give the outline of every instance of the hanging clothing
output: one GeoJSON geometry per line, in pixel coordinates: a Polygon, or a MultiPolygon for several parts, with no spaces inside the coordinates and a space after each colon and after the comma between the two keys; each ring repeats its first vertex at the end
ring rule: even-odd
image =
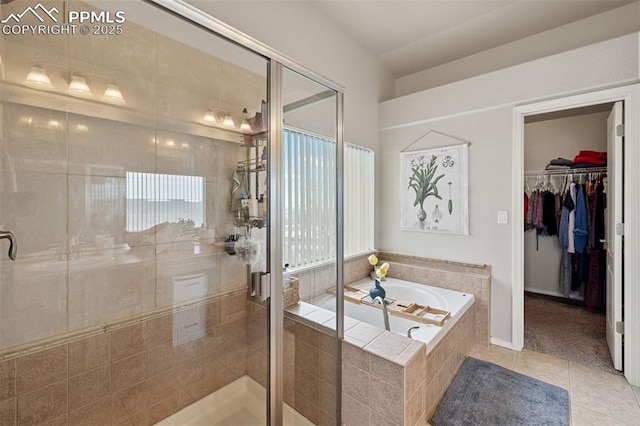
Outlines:
{"type": "Polygon", "coordinates": [[[574,235],[574,248],[576,253],[583,253],[586,246],[588,233],[587,226],[587,210],[585,196],[585,185],[576,185],[576,203],[574,229],[573,233],[574,235]]]}
{"type": "Polygon", "coordinates": [[[534,191],[528,198],[528,203],[526,219],[526,223],[525,230],[528,230],[533,228],[533,211],[535,196],[535,192],[537,191],[534,191]]]}
{"type": "Polygon", "coordinates": [[[575,208],[577,192],[575,183],[571,183],[570,186],[568,199],[570,199],[573,207],[569,212],[568,229],[568,240],[567,251],[570,253],[575,253],[574,237],[575,219],[575,208]]]}
{"type": "Polygon", "coordinates": [[[541,192],[536,191],[536,196],[534,201],[533,222],[533,226],[539,230],[543,230],[544,226],[542,219],[543,211],[543,197],[541,192]]]}
{"type": "Polygon", "coordinates": [[[543,198],[543,203],[542,222],[544,226],[546,233],[551,236],[558,234],[556,218],[555,202],[555,198],[554,194],[549,191],[545,191],[542,196],[543,198]]]}

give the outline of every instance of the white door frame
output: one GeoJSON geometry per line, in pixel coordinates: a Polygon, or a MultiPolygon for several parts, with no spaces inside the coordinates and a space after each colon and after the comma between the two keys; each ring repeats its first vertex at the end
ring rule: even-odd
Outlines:
{"type": "Polygon", "coordinates": [[[640,175],[640,98],[640,84],[630,85],[517,106],[513,110],[513,136],[512,209],[513,213],[512,230],[512,348],[519,351],[524,347],[524,236],[522,219],[524,212],[523,206],[524,134],[524,116],[532,115],[617,101],[624,101],[625,140],[624,201],[625,232],[624,237],[624,331],[624,374],[631,385],[640,386],[640,264],[640,175]]]}

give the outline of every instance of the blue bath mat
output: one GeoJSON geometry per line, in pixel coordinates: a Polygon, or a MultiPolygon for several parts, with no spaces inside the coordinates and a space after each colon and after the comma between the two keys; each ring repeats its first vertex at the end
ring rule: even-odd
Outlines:
{"type": "Polygon", "coordinates": [[[468,357],[462,365],[438,406],[430,422],[434,426],[493,425],[569,425],[569,408],[567,391],[563,389],[504,368],[494,364],[468,357]]]}

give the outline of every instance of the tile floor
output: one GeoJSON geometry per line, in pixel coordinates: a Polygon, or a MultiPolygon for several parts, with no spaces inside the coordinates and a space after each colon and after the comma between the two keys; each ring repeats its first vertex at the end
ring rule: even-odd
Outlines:
{"type": "Polygon", "coordinates": [[[573,362],[525,349],[521,353],[500,347],[492,345],[488,347],[475,346],[469,355],[558,386],[567,390],[569,394],[571,426],[640,425],[640,388],[633,387],[620,375],[610,373],[573,362]]]}
{"type": "MultiPolygon", "coordinates": [[[[475,345],[469,355],[558,386],[567,390],[569,394],[571,426],[599,426],[640,425],[640,389],[629,385],[623,377],[559,358],[525,349],[519,352],[493,345],[488,347],[475,345]]],[[[249,377],[245,376],[158,423],[157,426],[256,426],[265,424],[265,389],[249,377]]],[[[313,424],[289,406],[285,406],[284,417],[284,425],[309,426],[313,424]]]]}
{"type": "MultiPolygon", "coordinates": [[[[258,383],[247,376],[243,376],[239,379],[196,402],[156,424],[156,426],[255,426],[265,425],[266,410],[265,389],[258,383]]],[[[284,425],[290,426],[314,426],[311,422],[286,404],[284,410],[284,425]]]]}

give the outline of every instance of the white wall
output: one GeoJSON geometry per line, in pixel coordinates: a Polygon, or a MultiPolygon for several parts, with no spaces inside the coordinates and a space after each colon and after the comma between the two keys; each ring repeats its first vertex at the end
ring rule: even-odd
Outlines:
{"type": "MultiPolygon", "coordinates": [[[[512,148],[513,144],[512,113],[513,106],[538,100],[589,91],[604,87],[638,82],[640,76],[638,57],[638,33],[611,40],[388,101],[380,103],[381,142],[381,156],[390,160],[382,163],[379,207],[382,225],[378,247],[384,250],[448,260],[490,264],[492,268],[492,338],[507,342],[511,341],[512,262],[511,257],[512,232],[511,225],[497,225],[497,210],[510,210],[512,205],[512,148]],[[429,130],[436,130],[471,142],[469,153],[469,201],[470,237],[404,232],[399,231],[399,151],[429,130]]],[[[522,220],[510,216],[509,220],[522,220]]]]}
{"type": "Polygon", "coordinates": [[[610,111],[601,112],[526,123],[524,127],[524,172],[544,170],[551,159],[560,157],[572,160],[580,150],[607,151],[607,118],[610,111]]]}
{"type": "MultiPolygon", "coordinates": [[[[286,55],[300,64],[345,87],[344,108],[344,135],[346,141],[373,148],[377,151],[379,147],[378,120],[378,104],[381,100],[392,98],[394,79],[378,58],[367,51],[308,3],[300,2],[254,1],[215,1],[187,0],[191,4],[286,55]]],[[[375,156],[378,164],[380,156],[375,156]]]]}

